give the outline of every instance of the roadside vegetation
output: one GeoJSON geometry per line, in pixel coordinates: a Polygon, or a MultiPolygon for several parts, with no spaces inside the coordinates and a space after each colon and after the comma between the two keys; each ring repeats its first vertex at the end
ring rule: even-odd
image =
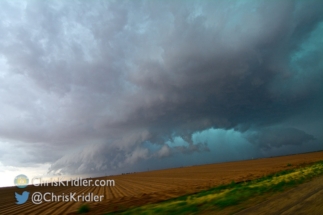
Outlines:
{"type": "Polygon", "coordinates": [[[295,186],[322,174],[323,176],[323,161],[319,161],[309,166],[293,169],[286,170],[252,181],[240,183],[235,183],[233,180],[230,184],[218,186],[214,188],[191,195],[184,196],[159,203],[147,205],[123,211],[114,212],[108,214],[120,214],[124,215],[139,214],[147,215],[154,214],[176,214],[180,215],[189,214],[197,214],[206,211],[219,211],[227,207],[237,205],[251,198],[263,195],[269,193],[280,192],[295,186]]]}
{"type": "Polygon", "coordinates": [[[84,204],[80,206],[78,210],[78,213],[81,214],[87,213],[90,212],[90,209],[88,205],[86,204],[84,204]]]}

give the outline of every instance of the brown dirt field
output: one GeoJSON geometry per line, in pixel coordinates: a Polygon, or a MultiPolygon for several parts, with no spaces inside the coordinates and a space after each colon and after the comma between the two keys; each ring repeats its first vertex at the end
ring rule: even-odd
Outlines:
{"type": "Polygon", "coordinates": [[[15,187],[0,188],[0,215],[27,214],[74,214],[82,203],[80,202],[57,202],[43,203],[39,205],[33,204],[30,199],[32,192],[52,192],[58,195],[63,193],[76,192],[79,194],[93,192],[94,195],[105,195],[104,201],[97,203],[89,203],[91,210],[91,214],[104,214],[104,213],[141,205],[158,202],[183,195],[194,193],[222,184],[226,184],[232,181],[239,182],[251,180],[282,170],[293,168],[321,160],[323,160],[323,152],[310,153],[270,158],[205,165],[144,172],[122,175],[97,178],[95,179],[111,179],[115,180],[115,187],[41,187],[29,186],[23,190],[15,187]],[[19,205],[15,204],[14,192],[21,192],[26,190],[30,192],[29,200],[25,204],[19,205]],[[288,163],[293,165],[288,167],[288,163]]]}
{"type": "Polygon", "coordinates": [[[310,181],[306,183],[300,185],[286,192],[279,194],[273,196],[267,200],[235,214],[238,215],[274,215],[278,214],[285,215],[292,215],[296,214],[301,215],[323,215],[323,177],[321,176],[310,181]]]}

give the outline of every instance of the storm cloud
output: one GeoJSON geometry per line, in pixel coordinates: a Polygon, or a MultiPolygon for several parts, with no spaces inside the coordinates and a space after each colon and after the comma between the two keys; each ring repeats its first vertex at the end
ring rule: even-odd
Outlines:
{"type": "Polygon", "coordinates": [[[262,129],[255,132],[251,132],[250,134],[247,134],[246,139],[248,139],[250,143],[256,144],[262,148],[265,149],[269,149],[273,147],[280,147],[284,145],[300,145],[315,139],[313,136],[308,134],[303,131],[293,128],[266,128],[262,129]]]}
{"type": "MultiPolygon", "coordinates": [[[[176,166],[185,157],[214,154],[221,141],[232,148],[223,147],[223,154],[230,154],[232,160],[250,157],[228,152],[237,148],[254,148],[251,157],[270,155],[270,151],[279,148],[287,155],[290,151],[287,147],[299,146],[299,152],[322,149],[322,123],[318,120],[322,117],[323,69],[323,4],[321,0],[303,1],[218,1],[26,1],[0,1],[0,28],[0,139],[1,163],[8,166],[31,165],[50,163],[49,173],[68,174],[114,172],[121,168],[160,167],[160,159],[173,161],[169,166],[176,166]],[[10,159],[17,149],[25,153],[14,159],[10,159]]],[[[211,158],[204,162],[213,162],[211,158]]]]}

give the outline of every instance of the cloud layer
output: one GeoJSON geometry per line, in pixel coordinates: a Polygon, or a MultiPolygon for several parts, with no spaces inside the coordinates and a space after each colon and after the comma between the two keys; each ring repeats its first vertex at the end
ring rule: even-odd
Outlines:
{"type": "Polygon", "coordinates": [[[117,1],[63,1],[47,2],[41,1],[1,1],[0,44],[0,115],[0,141],[9,143],[12,149],[6,151],[1,161],[5,166],[51,162],[50,173],[84,173],[104,171],[114,171],[137,164],[146,167],[149,163],[154,167],[162,159],[173,159],[174,165],[181,162],[182,154],[189,156],[198,152],[203,154],[214,153],[212,141],[194,140],[193,135],[197,132],[208,131],[203,135],[211,135],[209,129],[220,129],[218,134],[233,129],[239,133],[240,141],[248,148],[249,142],[261,156],[261,151],[291,145],[307,145],[299,151],[315,149],[310,143],[323,143],[319,131],[323,126],[317,120],[322,114],[322,70],[323,42],[321,36],[323,32],[323,3],[319,1],[287,1],[166,1],[117,1]],[[28,153],[15,161],[9,158],[17,148],[28,153]],[[297,123],[290,122],[297,118],[297,123]]]}

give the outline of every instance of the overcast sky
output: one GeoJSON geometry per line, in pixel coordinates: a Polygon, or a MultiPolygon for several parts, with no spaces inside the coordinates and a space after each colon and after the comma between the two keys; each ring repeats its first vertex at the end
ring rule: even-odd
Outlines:
{"type": "Polygon", "coordinates": [[[0,186],[13,185],[14,176],[21,173],[31,177],[36,174],[65,175],[87,174],[94,175],[103,175],[226,161],[304,152],[323,149],[323,96],[323,0],[246,1],[242,0],[184,1],[10,1],[1,0],[0,6],[0,175],[6,180],[0,186]]]}

